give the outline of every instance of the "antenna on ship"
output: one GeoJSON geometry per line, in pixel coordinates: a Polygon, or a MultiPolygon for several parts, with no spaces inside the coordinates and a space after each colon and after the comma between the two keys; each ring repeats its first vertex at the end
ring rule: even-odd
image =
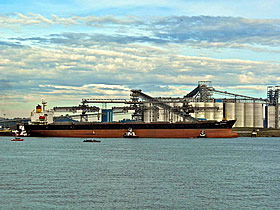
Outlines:
{"type": "Polygon", "coordinates": [[[44,113],[45,110],[46,105],[47,107],[47,102],[43,99],[42,98],[43,111],[44,113]]]}

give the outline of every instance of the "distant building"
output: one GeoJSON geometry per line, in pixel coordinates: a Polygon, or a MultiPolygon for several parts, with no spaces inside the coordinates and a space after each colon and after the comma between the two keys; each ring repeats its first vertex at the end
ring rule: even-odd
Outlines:
{"type": "Polygon", "coordinates": [[[0,125],[3,129],[4,128],[16,129],[18,124],[22,124],[27,123],[31,120],[28,118],[18,118],[10,119],[4,118],[0,118],[0,125]]]}

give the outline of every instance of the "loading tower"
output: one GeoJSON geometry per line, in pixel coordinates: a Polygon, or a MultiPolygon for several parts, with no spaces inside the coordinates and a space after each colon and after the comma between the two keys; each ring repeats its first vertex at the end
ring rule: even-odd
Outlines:
{"type": "Polygon", "coordinates": [[[275,128],[279,128],[279,96],[280,86],[268,86],[267,89],[267,104],[270,106],[275,106],[275,128]]]}

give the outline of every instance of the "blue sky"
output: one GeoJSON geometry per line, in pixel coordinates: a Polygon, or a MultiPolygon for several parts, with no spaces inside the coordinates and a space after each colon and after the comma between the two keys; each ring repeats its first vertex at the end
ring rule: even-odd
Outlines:
{"type": "Polygon", "coordinates": [[[62,1],[57,0],[37,1],[0,1],[0,84],[1,88],[0,105],[0,116],[13,117],[28,117],[30,112],[41,99],[47,100],[49,109],[55,106],[78,105],[82,98],[129,98],[129,89],[141,89],[148,94],[156,96],[182,96],[193,89],[199,81],[210,80],[216,89],[265,98],[267,85],[279,85],[280,77],[279,64],[280,46],[280,0],[255,1],[211,0],[167,1],[141,0],[116,1],[108,0],[101,1],[85,0],[62,1]]]}

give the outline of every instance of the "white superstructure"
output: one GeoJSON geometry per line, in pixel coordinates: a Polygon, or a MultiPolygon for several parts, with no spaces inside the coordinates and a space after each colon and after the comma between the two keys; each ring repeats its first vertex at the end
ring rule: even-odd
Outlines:
{"type": "Polygon", "coordinates": [[[52,110],[46,110],[45,108],[47,103],[43,101],[42,104],[43,104],[43,108],[42,110],[42,106],[38,104],[36,107],[36,109],[31,112],[31,124],[48,124],[53,123],[54,111],[52,110]]]}

